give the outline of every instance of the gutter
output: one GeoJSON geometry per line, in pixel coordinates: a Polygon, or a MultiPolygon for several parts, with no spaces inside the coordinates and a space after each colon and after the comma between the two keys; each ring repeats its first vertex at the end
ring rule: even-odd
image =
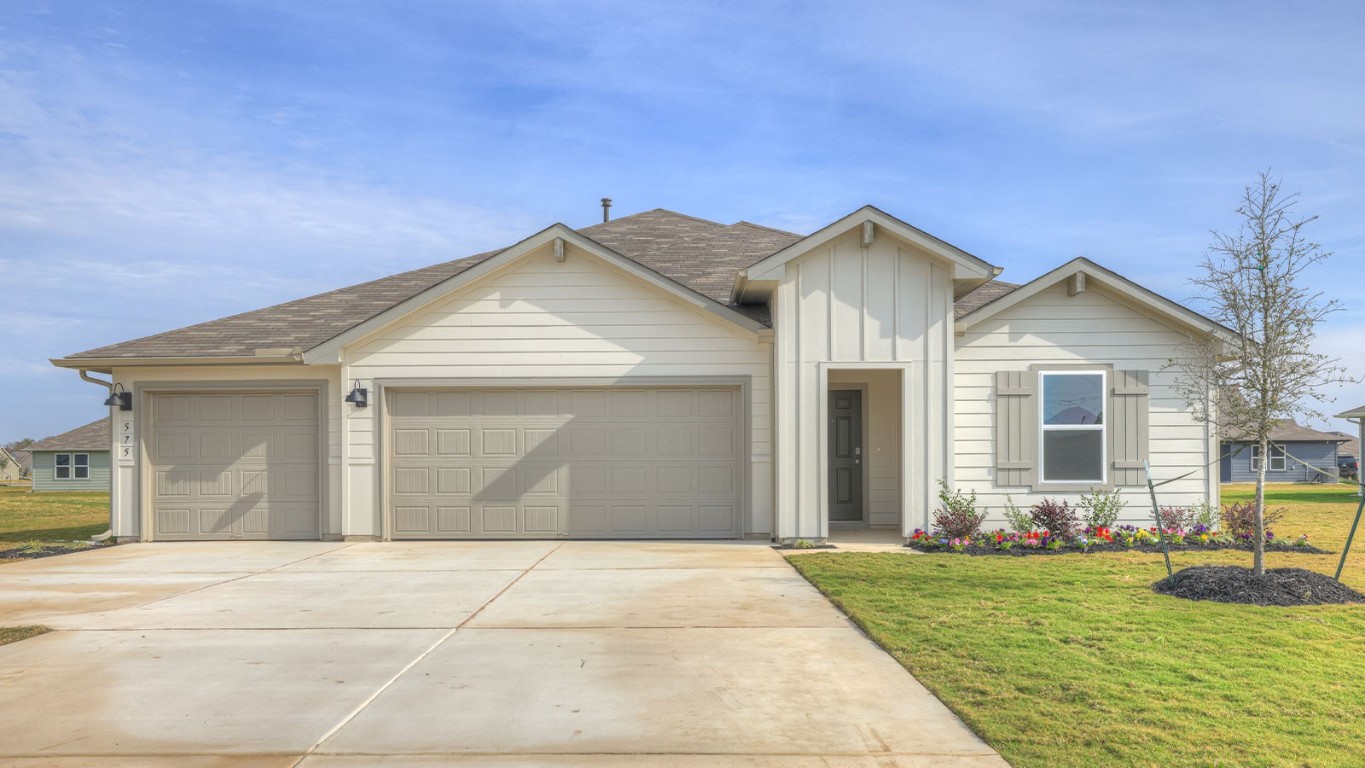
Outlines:
{"type": "MultiPolygon", "coordinates": [[[[108,540],[113,536],[112,525],[114,509],[113,505],[112,482],[112,468],[111,471],[111,490],[109,506],[109,511],[110,523],[109,527],[104,533],[91,537],[91,543],[100,543],[108,540]]],[[[79,374],[80,378],[88,382],[99,385],[104,386],[109,393],[112,394],[114,385],[113,381],[107,381],[90,376],[88,369],[80,369],[79,374]]],[[[112,466],[113,450],[109,452],[112,466]]]]}

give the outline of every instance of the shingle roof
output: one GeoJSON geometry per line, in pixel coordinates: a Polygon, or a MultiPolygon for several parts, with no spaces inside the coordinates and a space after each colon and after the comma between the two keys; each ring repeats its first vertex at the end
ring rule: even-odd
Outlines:
{"type": "MultiPolygon", "coordinates": [[[[1300,425],[1292,419],[1279,420],[1277,426],[1270,432],[1269,439],[1274,442],[1315,442],[1322,441],[1342,443],[1350,440],[1350,436],[1344,436],[1340,433],[1319,431],[1300,425]]],[[[1237,442],[1242,441],[1240,434],[1229,431],[1224,440],[1230,442],[1237,442]]]]}
{"type": "Polygon", "coordinates": [[[959,318],[1008,294],[1022,286],[1021,285],[996,280],[980,286],[955,302],[955,317],[959,318]]]}
{"type": "Polygon", "coordinates": [[[111,435],[111,419],[106,417],[61,434],[46,438],[29,446],[25,451],[106,451],[110,449],[111,435]]]}
{"type": "MultiPolygon", "coordinates": [[[[204,357],[252,357],[262,348],[310,349],[501,252],[497,250],[439,264],[249,312],[73,354],[69,360],[204,357]]],[[[737,272],[803,239],[801,235],[744,222],[728,225],[658,209],[579,229],[579,233],[666,277],[770,326],[767,305],[732,305],[729,298],[737,272]]],[[[979,288],[959,302],[958,315],[964,314],[963,301],[972,309],[1017,287],[1012,284],[995,282],[979,288]]]]}

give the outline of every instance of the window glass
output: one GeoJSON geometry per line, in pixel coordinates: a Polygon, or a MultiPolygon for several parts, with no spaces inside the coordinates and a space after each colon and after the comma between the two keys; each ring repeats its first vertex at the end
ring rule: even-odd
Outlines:
{"type": "Polygon", "coordinates": [[[1105,479],[1106,441],[1103,413],[1105,397],[1105,376],[1102,372],[1067,373],[1046,373],[1042,374],[1041,423],[1041,478],[1043,482],[1103,483],[1105,479]]]}
{"type": "Polygon", "coordinates": [[[89,479],[89,454],[74,454],[74,479],[89,479]]]}
{"type": "Polygon", "coordinates": [[[1103,374],[1050,374],[1043,377],[1043,423],[1047,425],[1097,425],[1103,423],[1103,374]]]}
{"type": "Polygon", "coordinates": [[[57,479],[71,479],[71,454],[55,454],[55,466],[54,477],[57,479]]]}
{"type": "Polygon", "coordinates": [[[1103,448],[1104,434],[1102,430],[1053,430],[1045,433],[1043,460],[1045,471],[1044,480],[1052,482],[1070,481],[1087,482],[1099,482],[1103,480],[1103,448]]]}

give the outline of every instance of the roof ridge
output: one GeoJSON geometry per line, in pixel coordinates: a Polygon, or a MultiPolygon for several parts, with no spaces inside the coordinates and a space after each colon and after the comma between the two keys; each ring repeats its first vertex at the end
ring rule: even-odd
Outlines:
{"type": "Polygon", "coordinates": [[[742,225],[781,234],[795,236],[804,239],[805,235],[765,225],[759,224],[745,220],[741,220],[731,225],[733,227],[742,225]]]}
{"type": "Polygon", "coordinates": [[[655,213],[663,213],[672,216],[722,228],[728,226],[722,223],[660,207],[643,211],[586,226],[575,230],[581,233],[585,230],[602,228],[637,217],[655,213]]]}

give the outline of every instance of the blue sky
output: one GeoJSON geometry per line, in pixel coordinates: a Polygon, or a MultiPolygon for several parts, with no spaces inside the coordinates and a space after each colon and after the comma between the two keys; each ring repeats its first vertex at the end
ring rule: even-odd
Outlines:
{"type": "MultiPolygon", "coordinates": [[[[1321,347],[1365,375],[1365,73],[1365,7],[1353,2],[990,3],[288,2],[25,2],[0,5],[0,328],[0,441],[54,434],[105,414],[99,391],[47,359],[509,244],[556,221],[584,226],[599,218],[598,197],[612,196],[617,216],[661,206],[725,222],[743,219],[805,233],[870,202],[1007,270],[1002,278],[1021,282],[1082,254],[1176,299],[1191,299],[1190,278],[1214,230],[1233,230],[1240,189],[1267,168],[1301,196],[1301,212],[1321,215],[1310,234],[1336,255],[1310,281],[1348,306],[1321,329],[1321,347]]],[[[1365,403],[1365,386],[1338,392],[1341,409],[1365,403]]]]}

